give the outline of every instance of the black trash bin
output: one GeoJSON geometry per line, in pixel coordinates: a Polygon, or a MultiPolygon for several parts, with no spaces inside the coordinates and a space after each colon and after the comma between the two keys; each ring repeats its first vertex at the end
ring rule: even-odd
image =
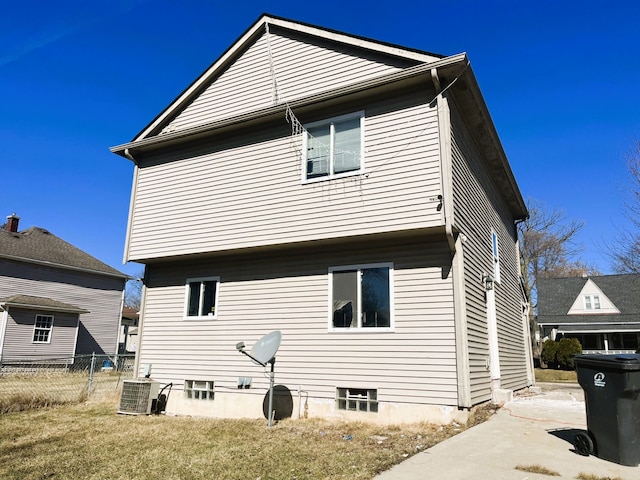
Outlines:
{"type": "Polygon", "coordinates": [[[628,466],[637,466],[640,462],[640,354],[610,355],[579,355],[575,357],[578,381],[585,393],[586,411],[588,434],[577,434],[575,441],[576,451],[584,455],[594,454],[600,458],[628,466]]]}

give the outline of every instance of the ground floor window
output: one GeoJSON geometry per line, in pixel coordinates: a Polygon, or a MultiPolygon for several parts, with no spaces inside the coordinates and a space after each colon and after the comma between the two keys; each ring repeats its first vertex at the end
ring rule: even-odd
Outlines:
{"type": "Polygon", "coordinates": [[[35,343],[50,343],[51,335],[53,324],[54,317],[50,315],[41,315],[37,314],[35,320],[35,324],[34,328],[33,341],[35,343]]]}
{"type": "Polygon", "coordinates": [[[185,395],[188,399],[203,400],[214,400],[214,382],[206,380],[185,380],[185,395]]]}
{"type": "Polygon", "coordinates": [[[366,412],[378,412],[377,389],[337,388],[336,397],[337,408],[340,410],[346,410],[366,412]]]}
{"type": "Polygon", "coordinates": [[[330,284],[331,328],[336,329],[349,328],[353,329],[388,328],[392,327],[392,267],[389,263],[364,266],[334,267],[329,269],[330,284]]]}

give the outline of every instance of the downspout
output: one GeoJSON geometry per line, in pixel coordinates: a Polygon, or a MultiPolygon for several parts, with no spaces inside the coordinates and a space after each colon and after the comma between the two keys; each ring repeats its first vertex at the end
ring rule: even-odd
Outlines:
{"type": "MultiPolygon", "coordinates": [[[[127,262],[129,258],[130,248],[130,239],[132,230],[133,216],[133,212],[137,190],[139,169],[138,164],[127,147],[124,151],[125,156],[134,163],[134,177],[132,183],[129,211],[129,215],[127,228],[123,263],[127,262]]],[[[138,341],[136,347],[134,366],[135,375],[138,377],[140,365],[140,355],[142,343],[144,320],[144,310],[146,302],[147,269],[145,265],[144,281],[142,287],[138,326],[138,341]]]]}
{"type": "Polygon", "coordinates": [[[0,366],[2,359],[3,356],[4,342],[8,320],[8,313],[9,307],[5,304],[0,304],[0,308],[4,309],[0,318],[0,366]]]}
{"type": "Polygon", "coordinates": [[[436,92],[435,102],[438,121],[439,149],[441,178],[442,206],[444,215],[445,233],[451,254],[452,270],[452,284],[454,307],[454,319],[456,363],[457,400],[459,408],[472,408],[468,337],[466,318],[466,309],[463,244],[465,239],[464,235],[455,235],[453,231],[454,216],[453,203],[451,127],[451,113],[447,99],[443,94],[440,80],[436,68],[431,68],[431,76],[436,92]]]}
{"type": "Polygon", "coordinates": [[[140,366],[140,357],[142,349],[142,344],[144,324],[147,289],[146,286],[148,282],[148,272],[146,266],[145,267],[142,286],[141,299],[138,322],[138,336],[135,355],[134,366],[134,370],[136,377],[139,376],[140,366]]]}
{"type": "Polygon", "coordinates": [[[126,148],[123,153],[128,159],[134,163],[134,174],[132,182],[128,219],[123,258],[123,265],[128,262],[130,250],[130,238],[132,230],[133,216],[133,209],[137,192],[138,174],[139,166],[128,148],[126,148]]]}

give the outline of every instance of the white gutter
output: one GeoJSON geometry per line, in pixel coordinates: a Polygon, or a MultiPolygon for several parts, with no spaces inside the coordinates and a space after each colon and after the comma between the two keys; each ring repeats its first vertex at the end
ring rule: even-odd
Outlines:
{"type": "Polygon", "coordinates": [[[243,123],[284,112],[287,106],[294,109],[337,98],[346,95],[374,88],[424,75],[429,75],[433,68],[440,69],[446,67],[458,66],[463,67],[467,62],[466,54],[462,53],[426,64],[422,64],[411,67],[389,74],[382,75],[378,77],[342,87],[273,106],[263,108],[252,112],[190,128],[146,138],[111,147],[110,151],[130,159],[132,155],[131,150],[146,147],[155,146],[186,138],[191,136],[206,133],[221,128],[243,123]],[[129,148],[129,156],[124,152],[129,148]]]}

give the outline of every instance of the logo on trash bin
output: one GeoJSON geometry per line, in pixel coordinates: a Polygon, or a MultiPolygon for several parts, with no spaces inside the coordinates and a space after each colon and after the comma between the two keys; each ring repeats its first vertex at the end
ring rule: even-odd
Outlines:
{"type": "Polygon", "coordinates": [[[597,387],[605,387],[606,384],[605,379],[605,374],[601,372],[599,372],[594,375],[594,385],[597,387]]]}

